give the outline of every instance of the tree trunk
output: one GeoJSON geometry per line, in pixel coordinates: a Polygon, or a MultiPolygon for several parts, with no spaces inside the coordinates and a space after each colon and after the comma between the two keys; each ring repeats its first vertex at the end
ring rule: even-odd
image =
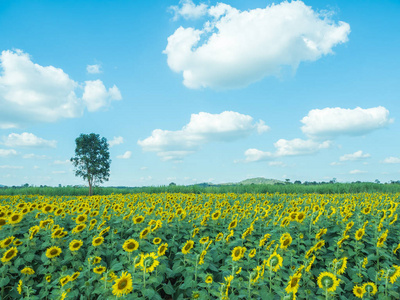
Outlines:
{"type": "Polygon", "coordinates": [[[89,196],[92,196],[93,195],[92,184],[92,180],[89,179],[88,181],[89,187],[89,196]]]}

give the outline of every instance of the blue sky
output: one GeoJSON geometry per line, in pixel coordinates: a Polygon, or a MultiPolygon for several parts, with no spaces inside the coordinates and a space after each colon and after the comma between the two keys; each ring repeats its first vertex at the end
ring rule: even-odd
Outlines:
{"type": "Polygon", "coordinates": [[[328,181],[334,178],[341,182],[380,180],[384,182],[400,179],[400,58],[400,1],[393,1],[222,1],[7,1],[0,1],[0,185],[66,185],[85,184],[80,178],[76,178],[69,159],[74,155],[75,139],[82,133],[97,133],[109,140],[112,163],[110,179],[106,186],[138,186],[179,184],[236,182],[247,178],[258,177],[307,181],[328,181]]]}

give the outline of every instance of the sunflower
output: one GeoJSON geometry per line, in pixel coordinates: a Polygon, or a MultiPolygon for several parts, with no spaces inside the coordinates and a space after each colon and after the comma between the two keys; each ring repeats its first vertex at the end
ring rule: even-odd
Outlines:
{"type": "Polygon", "coordinates": [[[377,247],[383,247],[385,241],[386,241],[388,233],[388,230],[386,230],[379,238],[377,243],[377,247]]]}
{"type": "Polygon", "coordinates": [[[252,258],[256,255],[256,249],[255,248],[251,250],[249,254],[249,257],[252,258]]]}
{"type": "Polygon", "coordinates": [[[59,281],[62,287],[63,286],[67,284],[67,283],[71,281],[71,277],[68,275],[66,276],[61,277],[59,281]]]}
{"type": "Polygon", "coordinates": [[[15,239],[13,243],[14,246],[19,246],[23,244],[23,242],[18,239],[15,239]]]}
{"type": "Polygon", "coordinates": [[[98,266],[97,268],[96,266],[93,270],[93,272],[97,274],[101,274],[106,271],[106,267],[102,266],[98,266]]]}
{"type": "Polygon", "coordinates": [[[134,225],[135,224],[139,224],[143,222],[145,218],[142,216],[140,215],[133,218],[134,225]]]}
{"type": "Polygon", "coordinates": [[[35,274],[35,272],[32,268],[28,267],[26,267],[20,271],[22,272],[20,273],[27,275],[31,275],[35,274]]]}
{"type": "Polygon", "coordinates": [[[11,237],[6,238],[0,242],[0,248],[5,248],[9,246],[13,241],[16,238],[13,236],[9,236],[11,237]]]}
{"type": "Polygon", "coordinates": [[[1,259],[2,262],[4,263],[9,261],[17,255],[18,251],[16,247],[12,247],[4,253],[2,258],[1,259]]]}
{"type": "Polygon", "coordinates": [[[58,228],[52,232],[51,238],[61,238],[63,236],[63,232],[64,228],[58,228]]]}
{"type": "Polygon", "coordinates": [[[59,256],[62,252],[61,248],[60,248],[56,246],[53,246],[49,248],[46,251],[46,257],[51,258],[53,258],[59,256]]]}
{"type": "Polygon", "coordinates": [[[131,274],[127,272],[123,272],[119,278],[115,279],[115,283],[112,287],[112,293],[118,297],[122,297],[120,296],[126,295],[131,292],[133,288],[132,285],[132,278],[131,274]]]}
{"type": "Polygon", "coordinates": [[[132,252],[138,249],[139,245],[139,243],[135,240],[133,239],[129,239],[125,241],[123,245],[123,249],[127,252],[132,252]]]}
{"type": "Polygon", "coordinates": [[[292,276],[291,275],[289,281],[288,285],[285,290],[289,294],[291,293],[296,294],[299,287],[299,283],[301,278],[301,274],[297,274],[297,273],[292,276]]]}
{"type": "Polygon", "coordinates": [[[22,214],[18,212],[15,212],[11,214],[8,220],[9,223],[12,224],[16,224],[20,223],[23,217],[23,214],[22,214]]]}
{"type": "Polygon", "coordinates": [[[146,228],[142,230],[139,237],[141,238],[139,239],[144,239],[151,230],[151,229],[150,227],[146,227],[146,228]]]}
{"type": "Polygon", "coordinates": [[[92,260],[92,264],[94,265],[100,263],[102,259],[100,258],[102,257],[94,256],[96,257],[92,257],[88,259],[92,260]]]}
{"type": "Polygon", "coordinates": [[[136,267],[140,266],[139,267],[147,272],[153,272],[155,268],[159,265],[159,261],[157,260],[158,256],[153,252],[152,253],[144,254],[142,252],[140,259],[140,261],[134,266],[136,267]]]}
{"type": "Polygon", "coordinates": [[[319,232],[316,234],[315,239],[318,240],[323,236],[321,235],[323,235],[327,233],[327,229],[325,228],[321,228],[319,232]]]}
{"type": "Polygon", "coordinates": [[[209,239],[208,235],[207,237],[205,237],[201,238],[199,242],[201,243],[199,244],[203,244],[208,243],[209,239]]]}
{"type": "Polygon", "coordinates": [[[292,238],[290,234],[286,233],[288,234],[284,234],[283,239],[281,236],[280,243],[280,248],[285,250],[292,242],[292,238]]]}
{"type": "Polygon", "coordinates": [[[325,241],[323,240],[321,240],[313,246],[314,251],[318,251],[319,250],[325,245],[325,241]]]}
{"type": "Polygon", "coordinates": [[[53,206],[49,204],[48,204],[44,206],[43,205],[42,212],[45,213],[49,213],[53,211],[53,206]]]}
{"type": "Polygon", "coordinates": [[[157,237],[153,239],[153,244],[157,245],[161,243],[162,239],[161,241],[161,238],[157,237]]]}
{"type": "Polygon", "coordinates": [[[86,228],[87,225],[85,224],[80,224],[76,226],[75,226],[72,231],[73,234],[78,233],[82,231],[86,228]]]}
{"type": "Polygon", "coordinates": [[[71,251],[76,251],[80,249],[80,248],[83,244],[84,243],[80,240],[72,240],[69,245],[70,252],[71,251]]]}
{"type": "Polygon", "coordinates": [[[19,281],[18,285],[17,290],[20,295],[22,292],[22,284],[23,284],[22,280],[19,280],[19,281]]]}
{"type": "Polygon", "coordinates": [[[224,235],[224,234],[220,232],[221,233],[218,233],[215,239],[215,241],[219,241],[223,239],[224,235]]]}
{"type": "Polygon", "coordinates": [[[212,220],[218,220],[219,216],[220,218],[221,212],[219,211],[214,212],[211,216],[212,220]]]}
{"type": "Polygon", "coordinates": [[[364,283],[362,287],[365,291],[366,292],[370,295],[375,295],[377,291],[377,285],[376,287],[375,283],[371,282],[366,282],[368,283],[364,283]]]}
{"type": "Polygon", "coordinates": [[[161,244],[158,248],[157,255],[159,256],[163,256],[165,253],[168,247],[168,243],[163,243],[165,244],[161,244]]]}
{"type": "Polygon", "coordinates": [[[231,221],[228,227],[228,230],[234,229],[237,225],[238,221],[237,223],[237,219],[236,219],[232,221],[231,221]]]}
{"type": "Polygon", "coordinates": [[[85,214],[80,214],[82,215],[78,215],[75,220],[76,224],[86,223],[85,222],[87,221],[87,217],[89,217],[85,214]]]}
{"type": "Polygon", "coordinates": [[[338,286],[340,282],[340,279],[337,279],[336,275],[333,274],[329,272],[321,272],[317,280],[318,286],[322,289],[329,292],[334,292],[338,286]]]}
{"type": "Polygon", "coordinates": [[[243,256],[242,254],[243,250],[242,252],[242,247],[238,246],[236,247],[232,250],[232,255],[231,253],[232,259],[233,261],[237,261],[241,259],[243,256]]]}
{"type": "Polygon", "coordinates": [[[338,269],[337,274],[341,275],[342,274],[345,272],[347,265],[347,259],[348,259],[347,257],[343,257],[341,266],[339,270],[338,269]]]}
{"type": "Polygon", "coordinates": [[[79,277],[80,273],[81,272],[74,272],[72,276],[70,277],[71,281],[73,281],[77,279],[79,277]]]}
{"type": "Polygon", "coordinates": [[[52,278],[52,275],[47,275],[45,278],[47,282],[50,282],[52,278]]]}
{"type": "Polygon", "coordinates": [[[268,258],[267,262],[267,266],[271,268],[274,272],[278,271],[280,267],[282,267],[283,258],[278,254],[275,252],[268,258]]]}
{"type": "Polygon", "coordinates": [[[210,284],[213,282],[213,276],[211,275],[207,275],[205,279],[205,283],[210,284]]]}
{"type": "Polygon", "coordinates": [[[0,220],[0,228],[7,223],[7,219],[1,217],[0,220]]]}
{"type": "Polygon", "coordinates": [[[365,229],[363,228],[361,228],[357,230],[355,234],[355,238],[357,241],[361,240],[364,234],[365,234],[365,229]]]}
{"type": "Polygon", "coordinates": [[[354,285],[353,291],[354,295],[359,298],[363,298],[363,296],[365,292],[365,290],[363,286],[359,287],[361,286],[356,285],[355,287],[354,285]]]}
{"type": "Polygon", "coordinates": [[[92,240],[92,245],[96,247],[100,245],[104,242],[104,237],[100,236],[96,237],[95,236],[92,240]]]}
{"type": "Polygon", "coordinates": [[[198,232],[199,232],[199,228],[194,228],[193,232],[192,233],[192,237],[193,239],[198,232]]]}
{"type": "Polygon", "coordinates": [[[182,251],[183,254],[188,254],[191,249],[193,248],[194,244],[195,243],[191,240],[188,240],[184,246],[181,251],[182,251]]]}

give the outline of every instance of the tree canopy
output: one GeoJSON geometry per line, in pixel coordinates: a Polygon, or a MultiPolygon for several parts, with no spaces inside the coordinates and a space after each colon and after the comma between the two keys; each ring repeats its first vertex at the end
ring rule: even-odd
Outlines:
{"type": "Polygon", "coordinates": [[[111,161],[108,146],[107,139],[103,137],[101,139],[99,134],[90,133],[92,134],[81,134],[76,140],[75,156],[70,159],[75,168],[75,175],[81,177],[88,182],[89,188],[89,196],[93,195],[93,186],[97,183],[102,183],[109,180],[110,172],[110,167],[111,161]]]}

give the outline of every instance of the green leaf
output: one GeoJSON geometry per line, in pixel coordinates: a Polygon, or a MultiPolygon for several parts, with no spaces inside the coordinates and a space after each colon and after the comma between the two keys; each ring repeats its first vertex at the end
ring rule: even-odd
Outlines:
{"type": "Polygon", "coordinates": [[[30,252],[31,253],[27,253],[24,257],[24,260],[27,262],[32,262],[35,256],[34,253],[30,252]]]}
{"type": "Polygon", "coordinates": [[[151,299],[154,296],[156,292],[155,293],[154,289],[150,288],[149,289],[145,289],[141,292],[143,292],[143,297],[144,295],[147,299],[151,299]]]}
{"type": "Polygon", "coordinates": [[[9,277],[5,277],[1,279],[0,280],[0,287],[3,287],[7,285],[10,281],[9,277]]]}
{"type": "Polygon", "coordinates": [[[174,289],[171,283],[169,281],[168,284],[164,285],[163,288],[164,292],[168,295],[173,295],[174,293],[174,289]]]}

